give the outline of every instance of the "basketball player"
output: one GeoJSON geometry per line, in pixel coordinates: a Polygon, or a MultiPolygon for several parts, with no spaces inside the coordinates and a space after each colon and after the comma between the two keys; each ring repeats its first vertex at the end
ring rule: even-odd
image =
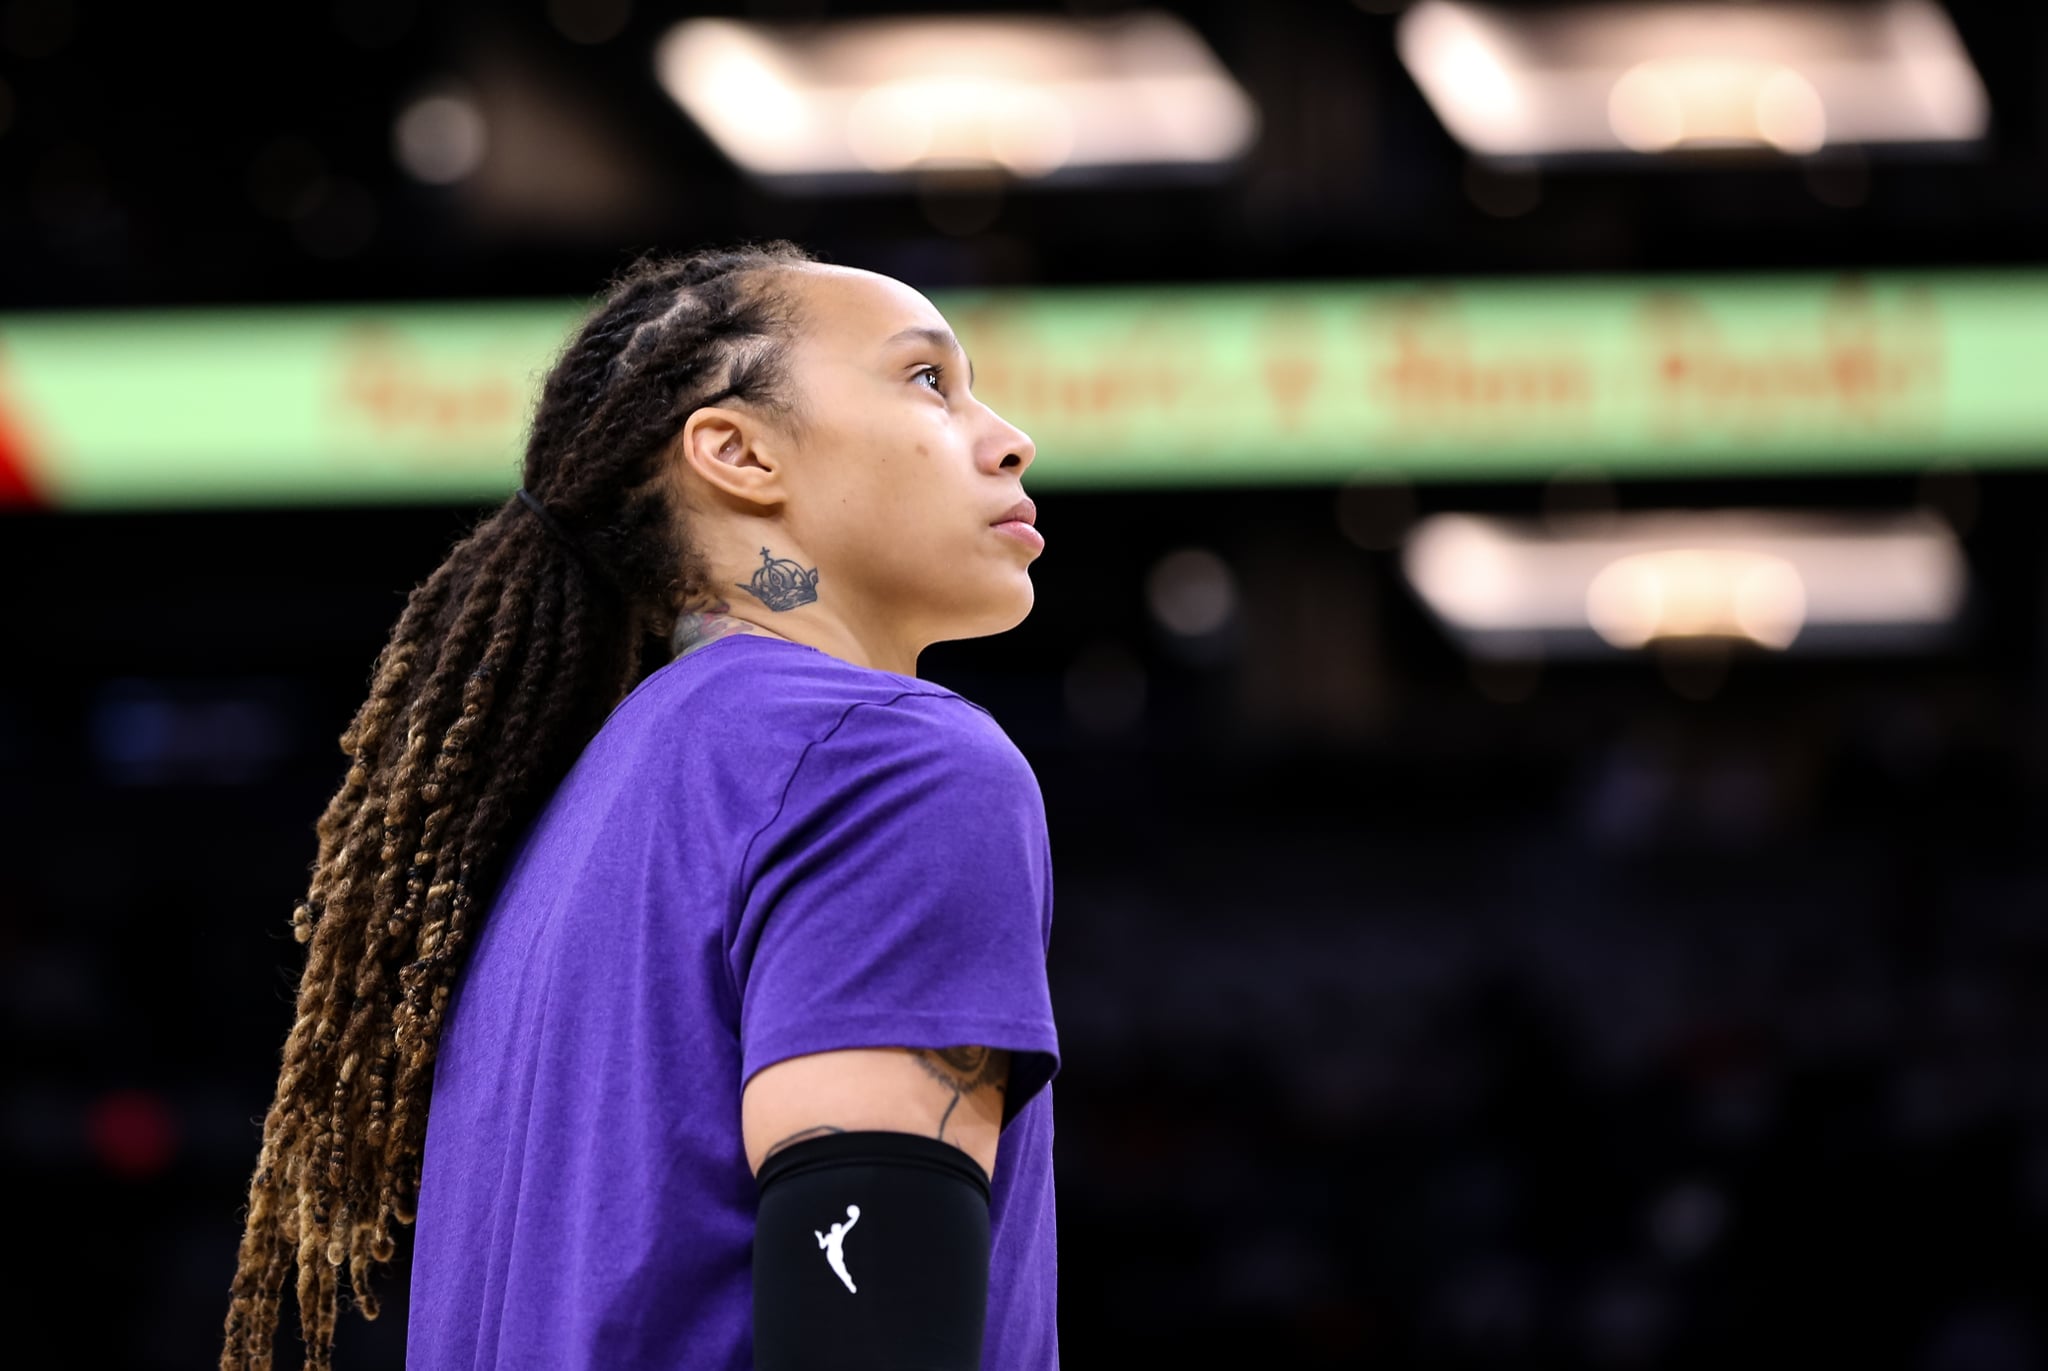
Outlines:
{"type": "Polygon", "coordinates": [[[622,276],[545,377],[517,492],[467,536],[409,599],[342,745],[351,767],[320,823],[318,860],[293,925],[309,954],[250,1193],[221,1366],[266,1367],[292,1271],[309,1367],[329,1366],[342,1282],[367,1318],[396,1225],[417,1220],[406,1359],[412,1368],[1051,1368],[1056,1366],[1052,1089],[1060,1059],[1045,973],[1052,904],[1043,804],[1029,766],[984,709],[915,675],[925,645],[1009,630],[1034,603],[1028,568],[1042,549],[1022,483],[1034,445],[973,395],[971,368],[939,311],[907,285],[772,244],[641,263],[622,276]]]}

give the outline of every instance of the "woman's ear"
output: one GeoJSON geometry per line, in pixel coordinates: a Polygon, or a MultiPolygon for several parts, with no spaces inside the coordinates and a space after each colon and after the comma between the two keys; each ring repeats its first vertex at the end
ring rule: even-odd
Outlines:
{"type": "Polygon", "coordinates": [[[725,497],[758,506],[779,503],[785,496],[775,440],[765,424],[756,416],[735,408],[714,405],[691,413],[674,443],[675,458],[701,483],[725,497]]]}

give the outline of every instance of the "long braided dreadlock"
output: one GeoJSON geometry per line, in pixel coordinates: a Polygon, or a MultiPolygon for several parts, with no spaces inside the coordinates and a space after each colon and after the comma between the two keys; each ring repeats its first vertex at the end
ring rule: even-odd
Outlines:
{"type": "Polygon", "coordinates": [[[339,740],[350,768],[317,825],[318,851],[308,893],[291,918],[296,940],[310,944],[250,1191],[220,1366],[227,1371],[271,1366],[283,1281],[294,1264],[306,1367],[330,1368],[343,1268],[364,1318],[380,1312],[370,1279],[394,1255],[393,1224],[414,1221],[435,1046],[450,992],[514,839],[613,707],[642,677],[647,636],[666,633],[675,613],[708,590],[709,575],[665,493],[661,455],[692,410],[733,397],[795,421],[785,362],[794,313],[780,271],[812,259],[792,243],[778,242],[640,261],[620,275],[545,377],[523,463],[524,486],[577,542],[569,545],[513,499],[482,520],[410,596],[375,666],[369,696],[339,740]]]}

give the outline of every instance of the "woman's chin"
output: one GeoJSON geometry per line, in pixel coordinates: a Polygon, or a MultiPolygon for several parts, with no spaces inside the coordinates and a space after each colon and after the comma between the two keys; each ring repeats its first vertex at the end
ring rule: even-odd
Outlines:
{"type": "Polygon", "coordinates": [[[1020,571],[1014,582],[989,598],[981,611],[972,616],[972,623],[956,636],[962,638],[985,637],[1006,632],[1017,627],[1028,617],[1035,603],[1035,589],[1027,576],[1020,571]]]}

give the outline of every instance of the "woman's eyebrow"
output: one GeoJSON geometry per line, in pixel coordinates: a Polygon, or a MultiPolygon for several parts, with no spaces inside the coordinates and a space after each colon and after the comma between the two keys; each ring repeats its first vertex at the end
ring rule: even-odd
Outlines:
{"type": "Polygon", "coordinates": [[[941,350],[959,353],[967,362],[970,386],[974,384],[974,370],[972,360],[966,358],[964,350],[953,333],[948,329],[923,326],[913,326],[901,330],[886,340],[885,346],[892,346],[900,342],[922,341],[941,350]]]}

